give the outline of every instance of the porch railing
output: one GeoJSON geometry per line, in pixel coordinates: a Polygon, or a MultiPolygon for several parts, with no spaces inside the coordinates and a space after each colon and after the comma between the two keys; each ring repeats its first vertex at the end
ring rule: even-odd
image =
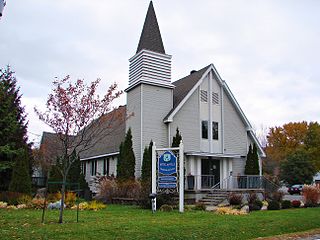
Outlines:
{"type": "Polygon", "coordinates": [[[190,176],[186,176],[185,180],[187,181],[185,183],[187,191],[188,190],[196,190],[207,189],[211,189],[215,184],[215,175],[192,175],[190,176]]]}
{"type": "Polygon", "coordinates": [[[280,187],[278,186],[263,176],[255,175],[245,175],[243,176],[236,176],[238,177],[230,176],[229,177],[224,179],[212,187],[212,190],[217,189],[235,190],[238,189],[262,189],[266,191],[270,192],[274,191],[280,187]]]}
{"type": "Polygon", "coordinates": [[[46,185],[46,179],[47,181],[46,177],[32,177],[32,185],[36,187],[45,187],[46,185]]]}

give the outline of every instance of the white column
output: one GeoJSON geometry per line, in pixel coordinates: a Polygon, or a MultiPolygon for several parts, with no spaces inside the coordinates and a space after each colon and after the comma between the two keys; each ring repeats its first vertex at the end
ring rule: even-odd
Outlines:
{"type": "MultiPolygon", "coordinates": [[[[222,160],[223,164],[223,179],[226,179],[228,176],[228,164],[227,159],[224,159],[222,160]]],[[[224,185],[225,183],[224,187],[228,187],[225,185],[227,185],[225,181],[224,180],[224,185]]]]}
{"type": "Polygon", "coordinates": [[[222,184],[223,182],[224,177],[223,174],[223,159],[218,160],[220,161],[220,179],[219,180],[220,184],[220,188],[223,188],[222,184]]]}
{"type": "Polygon", "coordinates": [[[190,171],[186,173],[188,176],[189,172],[191,175],[196,175],[195,163],[194,156],[189,156],[188,159],[189,164],[189,168],[188,171],[190,171]]]}
{"type": "MultiPolygon", "coordinates": [[[[156,162],[157,164],[156,155],[156,146],[155,142],[153,142],[152,151],[152,193],[156,193],[156,162]]],[[[156,208],[156,198],[155,200],[155,210],[156,208]]]]}
{"type": "Polygon", "coordinates": [[[195,157],[196,169],[196,190],[200,190],[201,188],[201,158],[199,157],[195,157]]]}
{"type": "Polygon", "coordinates": [[[262,160],[260,156],[258,156],[259,162],[259,175],[262,176],[262,160]]]}
{"type": "Polygon", "coordinates": [[[181,140],[179,148],[179,164],[180,162],[179,171],[179,180],[180,178],[179,185],[179,212],[184,212],[184,154],[183,143],[181,140]]]}

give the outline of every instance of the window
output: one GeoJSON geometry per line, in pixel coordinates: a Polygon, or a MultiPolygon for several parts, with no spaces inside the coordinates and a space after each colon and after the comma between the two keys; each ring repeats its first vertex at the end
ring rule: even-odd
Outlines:
{"type": "Polygon", "coordinates": [[[204,139],[208,139],[208,121],[202,121],[202,138],[204,139]]]}
{"type": "Polygon", "coordinates": [[[218,122],[212,122],[212,137],[214,140],[218,140],[218,122]]]}
{"type": "Polygon", "coordinates": [[[200,90],[200,96],[201,102],[207,102],[208,100],[207,91],[203,90],[200,90]]]}
{"type": "Polygon", "coordinates": [[[86,166],[87,164],[84,160],[82,163],[82,172],[84,175],[85,177],[86,175],[86,166]]]}
{"type": "Polygon", "coordinates": [[[109,176],[109,158],[105,158],[107,159],[104,159],[103,164],[103,175],[109,176]]]}
{"type": "Polygon", "coordinates": [[[93,160],[92,162],[91,160],[91,175],[94,176],[96,175],[97,169],[97,160],[93,160]]]}

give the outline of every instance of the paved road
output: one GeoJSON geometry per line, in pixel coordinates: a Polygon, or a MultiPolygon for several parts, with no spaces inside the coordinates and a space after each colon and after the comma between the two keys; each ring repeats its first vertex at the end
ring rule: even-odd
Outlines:
{"type": "Polygon", "coordinates": [[[303,200],[303,196],[301,195],[295,194],[291,195],[289,194],[285,194],[283,198],[283,200],[288,200],[292,201],[294,200],[298,200],[302,201],[303,200]]]}
{"type": "Polygon", "coordinates": [[[304,238],[303,237],[301,238],[297,238],[297,240],[320,240],[320,234],[316,234],[316,235],[304,238]]]}

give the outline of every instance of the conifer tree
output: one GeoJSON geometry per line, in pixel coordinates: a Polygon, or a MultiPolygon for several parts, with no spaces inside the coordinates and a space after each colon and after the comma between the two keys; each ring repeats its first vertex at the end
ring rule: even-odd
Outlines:
{"type": "Polygon", "coordinates": [[[254,142],[252,156],[252,165],[253,163],[252,170],[252,175],[259,175],[259,159],[258,155],[257,146],[254,142]]]}
{"type": "Polygon", "coordinates": [[[173,138],[172,143],[172,147],[179,147],[180,143],[182,139],[182,137],[179,131],[178,127],[177,126],[176,133],[176,134],[173,138]]]}
{"type": "Polygon", "coordinates": [[[257,151],[257,147],[255,143],[253,146],[253,148],[251,144],[250,144],[245,167],[245,175],[258,175],[259,173],[259,160],[257,151]]]}
{"type": "Polygon", "coordinates": [[[245,168],[245,175],[251,175],[252,173],[252,160],[253,152],[252,145],[250,144],[248,152],[247,157],[245,168]]]}
{"type": "Polygon", "coordinates": [[[151,177],[152,165],[152,149],[153,143],[154,142],[150,141],[149,147],[145,147],[143,156],[142,171],[141,176],[141,180],[144,182],[150,181],[151,177]]]}
{"type": "MultiPolygon", "coordinates": [[[[0,190],[7,190],[12,177],[12,170],[14,165],[27,167],[29,177],[30,179],[31,171],[30,157],[31,151],[30,145],[27,144],[27,126],[26,115],[24,109],[21,105],[21,95],[17,86],[17,81],[13,71],[11,69],[9,65],[4,69],[0,69],[0,190]],[[20,164],[21,161],[25,161],[25,163],[20,164]]],[[[27,179],[26,182],[30,182],[27,179]]]]}
{"type": "Polygon", "coordinates": [[[135,158],[132,146],[132,139],[131,128],[129,128],[126,135],[124,142],[120,144],[120,150],[117,168],[117,178],[121,180],[125,180],[132,179],[135,177],[135,158]]]}
{"type": "Polygon", "coordinates": [[[17,155],[13,169],[12,178],[12,179],[9,186],[9,190],[13,192],[17,192],[29,194],[31,193],[31,180],[28,167],[28,161],[25,160],[28,159],[28,154],[26,150],[20,149],[19,152],[21,152],[17,155]]]}

